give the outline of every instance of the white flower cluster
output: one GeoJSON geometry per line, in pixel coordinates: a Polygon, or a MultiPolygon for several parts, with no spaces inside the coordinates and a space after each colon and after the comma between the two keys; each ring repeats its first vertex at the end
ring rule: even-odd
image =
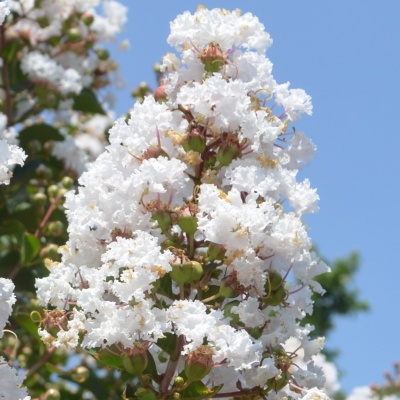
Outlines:
{"type": "Polygon", "coordinates": [[[31,43],[33,49],[24,52],[21,63],[22,71],[35,83],[58,90],[62,95],[73,94],[79,94],[82,89],[92,84],[94,70],[106,67],[92,58],[88,58],[82,50],[78,51],[82,43],[105,40],[110,41],[120,32],[126,20],[127,9],[117,1],[111,0],[76,0],[72,1],[58,0],[43,0],[38,7],[35,1],[27,0],[17,1],[10,0],[9,5],[11,10],[20,16],[12,26],[10,34],[22,36],[31,43]],[[67,42],[60,42],[61,35],[65,34],[65,25],[70,24],[74,15],[74,23],[67,33],[67,42]],[[95,8],[102,6],[103,14],[99,14],[95,8]],[[48,43],[52,43],[49,49],[48,43]]]}
{"type": "Polygon", "coordinates": [[[181,373],[184,363],[186,376],[190,378],[193,359],[209,369],[200,379],[210,388],[222,385],[221,393],[234,393],[240,389],[268,393],[268,398],[325,399],[323,373],[312,361],[323,345],[323,339],[309,340],[310,327],[301,325],[302,318],[312,311],[311,293],[324,291],[313,278],[329,269],[312,251],[302,215],[318,210],[318,196],[307,180],[297,182],[298,171],[313,155],[314,145],[305,135],[288,126],[300,116],[312,110],[310,98],[304,91],[277,84],[271,75],[272,65],[264,53],[271,41],[258,19],[252,15],[218,9],[210,10],[201,8],[195,14],[185,13],[172,22],[169,41],[182,55],[168,54],[164,60],[165,81],[155,97],[150,96],[133,108],[129,120],[118,119],[110,131],[110,146],[81,177],[79,192],[66,194],[69,240],[61,250],[61,263],[49,263],[50,276],[37,280],[37,293],[42,303],[56,307],[43,322],[42,337],[49,344],[63,348],[84,347],[121,352],[121,357],[139,348],[148,348],[146,357],[154,357],[162,381],[154,384],[161,391],[171,390],[172,378],[181,373]],[[299,349],[287,350],[284,346],[292,337],[299,341],[299,349]],[[172,352],[180,354],[180,363],[164,362],[172,352]],[[297,368],[293,360],[302,348],[303,365],[297,368]],[[175,343],[175,349],[166,352],[165,340],[175,343]]]}
{"type": "Polygon", "coordinates": [[[59,129],[64,136],[64,140],[53,143],[52,153],[55,157],[63,161],[66,168],[75,171],[79,177],[83,172],[87,170],[89,165],[103,152],[107,143],[105,135],[108,129],[112,124],[114,120],[112,111],[105,115],[94,115],[89,117],[85,116],[84,118],[76,112],[66,111],[64,116],[60,111],[57,117],[59,122],[65,121],[67,127],[71,125],[79,127],[77,134],[73,136],[69,134],[68,129],[59,129]]]}
{"type": "MultiPolygon", "coordinates": [[[[27,397],[27,392],[25,388],[21,386],[24,378],[20,375],[17,372],[14,368],[10,367],[3,357],[0,357],[0,398],[6,400],[13,400],[22,399],[27,400],[31,397],[27,397]]],[[[0,339],[3,335],[3,330],[12,312],[12,307],[16,300],[13,293],[14,285],[10,279],[0,278],[0,339]]]]}
{"type": "Polygon", "coordinates": [[[0,184],[9,184],[13,173],[12,171],[14,166],[18,164],[22,166],[27,156],[21,148],[14,144],[12,144],[15,140],[15,132],[11,129],[6,129],[7,122],[7,118],[4,114],[0,113],[0,184]]]}

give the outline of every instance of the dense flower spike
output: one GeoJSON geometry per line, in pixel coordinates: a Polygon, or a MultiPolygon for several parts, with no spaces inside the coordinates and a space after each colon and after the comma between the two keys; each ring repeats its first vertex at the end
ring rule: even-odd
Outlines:
{"type": "Polygon", "coordinates": [[[297,182],[297,173],[308,161],[314,150],[312,142],[289,125],[301,115],[312,111],[310,98],[304,91],[277,84],[271,74],[272,64],[263,54],[272,42],[257,17],[236,11],[199,9],[195,14],[185,13],[172,22],[169,41],[181,55],[167,54],[161,67],[165,75],[162,98],[150,96],[134,106],[128,121],[119,118],[110,131],[110,146],[81,177],[79,192],[66,194],[69,240],[62,249],[62,262],[49,264],[50,276],[37,280],[37,293],[43,303],[60,308],[58,329],[49,329],[44,323],[40,332],[45,343],[64,348],[83,346],[100,360],[108,353],[121,358],[126,370],[146,381],[146,387],[137,391],[137,397],[143,391],[152,398],[193,398],[193,392],[204,396],[260,398],[326,399],[323,374],[314,363],[324,340],[309,340],[310,326],[301,326],[302,317],[312,312],[312,292],[324,292],[313,278],[329,269],[315,255],[302,218],[305,213],[317,211],[318,196],[307,180],[297,182]],[[296,349],[287,345],[293,338],[299,342],[296,349]]]}

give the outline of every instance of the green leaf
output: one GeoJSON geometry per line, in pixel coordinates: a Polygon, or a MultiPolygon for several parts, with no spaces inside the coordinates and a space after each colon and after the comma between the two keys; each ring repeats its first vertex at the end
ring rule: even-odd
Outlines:
{"type": "MultiPolygon", "coordinates": [[[[86,351],[91,355],[98,361],[110,367],[116,368],[119,369],[123,368],[122,357],[109,351],[107,351],[109,350],[105,348],[100,350],[94,349],[90,349],[86,351]]],[[[116,347],[110,346],[110,350],[113,351],[117,351],[116,347]]]]}
{"type": "Polygon", "coordinates": [[[41,339],[38,333],[38,327],[37,323],[33,322],[31,317],[29,315],[21,313],[17,313],[17,315],[15,315],[15,318],[20,325],[33,337],[40,341],[41,339]]]}
{"type": "Polygon", "coordinates": [[[50,125],[43,123],[32,125],[25,128],[19,133],[20,144],[24,149],[28,143],[33,140],[36,140],[42,143],[49,141],[63,141],[64,139],[63,135],[61,135],[57,129],[50,125]]]}
{"type": "Polygon", "coordinates": [[[84,88],[79,95],[74,96],[73,101],[74,101],[73,110],[85,112],[89,113],[100,114],[105,115],[106,114],[98,100],[95,94],[88,88],[84,88]]]}
{"type": "Polygon", "coordinates": [[[14,60],[17,59],[17,55],[18,51],[20,51],[23,46],[23,42],[20,40],[13,39],[15,40],[11,40],[7,41],[1,52],[2,56],[6,62],[10,63],[14,60]]]}
{"type": "Polygon", "coordinates": [[[175,351],[176,341],[177,336],[174,334],[170,333],[166,332],[168,333],[164,333],[165,337],[160,339],[158,339],[157,344],[161,349],[169,355],[170,355],[175,351]]]}
{"type": "Polygon", "coordinates": [[[157,289],[157,293],[165,296],[171,299],[175,299],[175,294],[173,293],[172,286],[172,282],[171,278],[169,274],[164,275],[160,280],[159,278],[159,286],[157,289]]]}
{"type": "Polygon", "coordinates": [[[200,381],[195,381],[190,384],[184,391],[180,392],[182,400],[187,399],[197,400],[202,400],[206,398],[211,398],[215,394],[219,392],[223,386],[223,385],[216,386],[211,388],[209,388],[204,384],[200,381]]]}
{"type": "Polygon", "coordinates": [[[3,221],[0,227],[0,236],[9,236],[10,240],[13,244],[20,243],[21,243],[22,240],[25,232],[25,227],[19,222],[15,220],[13,220],[3,221]]]}
{"type": "Polygon", "coordinates": [[[40,242],[38,238],[32,234],[26,232],[24,235],[21,248],[21,259],[22,265],[26,264],[33,260],[36,256],[38,253],[40,249],[40,242]]]}

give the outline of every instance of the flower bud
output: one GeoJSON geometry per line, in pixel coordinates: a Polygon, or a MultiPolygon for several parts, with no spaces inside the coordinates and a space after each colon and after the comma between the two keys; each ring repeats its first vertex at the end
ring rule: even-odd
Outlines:
{"type": "Polygon", "coordinates": [[[79,29],[75,28],[72,28],[67,31],[67,36],[70,41],[75,43],[81,41],[82,39],[82,37],[80,33],[79,29]]]}
{"type": "Polygon", "coordinates": [[[174,380],[174,385],[178,387],[183,385],[185,382],[184,378],[180,376],[177,376],[174,380]]]}
{"type": "Polygon", "coordinates": [[[277,290],[273,291],[271,291],[264,301],[265,304],[269,306],[277,306],[282,303],[283,303],[287,295],[287,292],[283,286],[280,286],[277,290]]]}
{"type": "Polygon", "coordinates": [[[33,193],[32,199],[33,203],[37,205],[45,205],[47,202],[47,198],[46,194],[39,192],[34,194],[33,193]]]}
{"type": "Polygon", "coordinates": [[[192,235],[196,232],[198,225],[197,218],[198,217],[189,215],[185,215],[178,218],[178,224],[182,231],[190,235],[192,235]]]}
{"type": "Polygon", "coordinates": [[[59,255],[58,250],[59,246],[53,243],[51,243],[47,245],[40,250],[40,256],[42,259],[47,258],[51,259],[52,260],[58,260],[60,257],[60,253],[59,255]]]}
{"type": "Polygon", "coordinates": [[[87,26],[89,26],[93,23],[94,19],[94,16],[92,14],[84,13],[81,18],[82,22],[87,26]]]}
{"type": "Polygon", "coordinates": [[[90,374],[90,372],[87,367],[83,366],[79,366],[79,367],[73,369],[71,374],[71,378],[76,382],[81,383],[85,382],[88,378],[90,374]]]}
{"type": "Polygon", "coordinates": [[[266,293],[268,293],[272,290],[273,291],[277,290],[282,284],[283,279],[282,278],[281,274],[276,271],[272,269],[271,268],[268,272],[267,279],[265,285],[265,289],[266,293]]]}
{"type": "Polygon", "coordinates": [[[158,211],[152,213],[152,219],[156,221],[158,223],[158,227],[163,231],[161,232],[167,232],[172,223],[171,218],[171,216],[169,212],[164,210],[158,210],[158,211]]]}
{"type": "Polygon", "coordinates": [[[200,153],[204,151],[206,147],[206,138],[197,130],[199,129],[192,129],[187,135],[186,139],[185,140],[182,144],[183,147],[186,152],[193,151],[200,153]]]}
{"type": "Polygon", "coordinates": [[[189,352],[188,356],[187,356],[184,369],[187,377],[189,381],[197,381],[203,379],[211,370],[213,366],[213,362],[212,357],[214,353],[212,349],[209,346],[201,345],[196,350],[189,352]]]}
{"type": "Polygon", "coordinates": [[[46,227],[46,234],[57,237],[62,236],[62,235],[64,231],[64,224],[60,221],[52,221],[48,223],[46,227]]]}
{"type": "Polygon", "coordinates": [[[154,97],[156,101],[160,103],[162,102],[166,102],[168,99],[166,92],[166,86],[164,85],[160,85],[154,92],[154,97]]]}
{"type": "Polygon", "coordinates": [[[222,297],[226,298],[230,298],[237,297],[241,292],[242,294],[243,288],[241,284],[238,281],[235,274],[231,273],[233,274],[227,276],[222,279],[219,291],[219,295],[222,297]]]}
{"type": "Polygon", "coordinates": [[[219,45],[215,42],[211,42],[206,49],[205,48],[199,58],[204,65],[204,68],[207,73],[214,73],[219,72],[222,67],[226,63],[224,54],[223,54],[219,45]]]}
{"type": "Polygon", "coordinates": [[[61,182],[62,186],[66,189],[71,189],[72,185],[74,184],[74,180],[70,177],[68,176],[66,176],[62,178],[61,182]]]}
{"type": "Polygon", "coordinates": [[[227,144],[223,143],[225,144],[221,145],[216,155],[216,157],[219,162],[221,166],[226,166],[230,165],[233,160],[240,156],[241,153],[240,148],[238,145],[234,144],[233,145],[228,143],[227,144]]]}
{"type": "Polygon", "coordinates": [[[207,253],[207,257],[212,261],[218,260],[222,261],[223,260],[225,256],[226,250],[222,245],[216,243],[210,242],[208,246],[207,253]]]}
{"type": "Polygon", "coordinates": [[[47,189],[48,195],[53,198],[58,196],[60,188],[56,185],[50,185],[47,189]]]}
{"type": "Polygon", "coordinates": [[[61,399],[61,395],[58,389],[52,388],[46,391],[43,398],[45,399],[43,400],[59,400],[61,399]]]}
{"type": "Polygon", "coordinates": [[[130,349],[125,349],[125,353],[122,358],[123,367],[124,367],[126,371],[136,376],[141,374],[146,369],[148,362],[148,357],[147,352],[151,342],[140,342],[136,341],[134,347],[130,349]]]}
{"type": "Polygon", "coordinates": [[[102,48],[100,49],[96,49],[95,52],[99,59],[103,61],[108,60],[110,55],[108,50],[102,48]]]}
{"type": "Polygon", "coordinates": [[[171,263],[172,269],[170,275],[173,280],[179,284],[192,283],[196,282],[202,277],[203,273],[203,267],[199,262],[195,261],[187,261],[189,262],[177,263],[171,263]]]}

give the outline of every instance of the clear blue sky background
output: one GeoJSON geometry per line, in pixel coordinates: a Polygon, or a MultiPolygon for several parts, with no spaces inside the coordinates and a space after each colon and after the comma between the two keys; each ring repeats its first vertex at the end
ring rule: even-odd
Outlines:
{"type": "MultiPolygon", "coordinates": [[[[274,44],[267,54],[274,65],[274,77],[280,83],[291,81],[291,86],[305,89],[313,98],[314,114],[296,122],[296,129],[305,131],[318,146],[317,156],[304,173],[319,191],[321,212],[308,218],[311,236],[322,254],[330,260],[346,256],[355,249],[361,256],[361,267],[354,286],[360,289],[360,298],[370,301],[371,311],[358,316],[338,319],[335,330],[328,340],[328,346],[341,349],[338,364],[345,374],[341,380],[343,389],[349,391],[356,386],[383,382],[383,371],[391,369],[393,361],[400,360],[400,314],[399,307],[400,257],[399,166],[400,136],[400,25],[400,0],[267,0],[251,1],[201,0],[206,7],[239,8],[257,15],[273,38],[274,44]]],[[[169,22],[185,10],[194,11],[199,3],[195,1],[164,0],[154,1],[119,0],[129,7],[129,21],[122,37],[130,38],[131,46],[129,52],[116,54],[123,75],[127,81],[127,89],[119,94],[117,110],[122,114],[133,104],[128,92],[141,81],[147,81],[154,87],[153,65],[170,49],[166,41],[169,30],[169,22]]]]}

